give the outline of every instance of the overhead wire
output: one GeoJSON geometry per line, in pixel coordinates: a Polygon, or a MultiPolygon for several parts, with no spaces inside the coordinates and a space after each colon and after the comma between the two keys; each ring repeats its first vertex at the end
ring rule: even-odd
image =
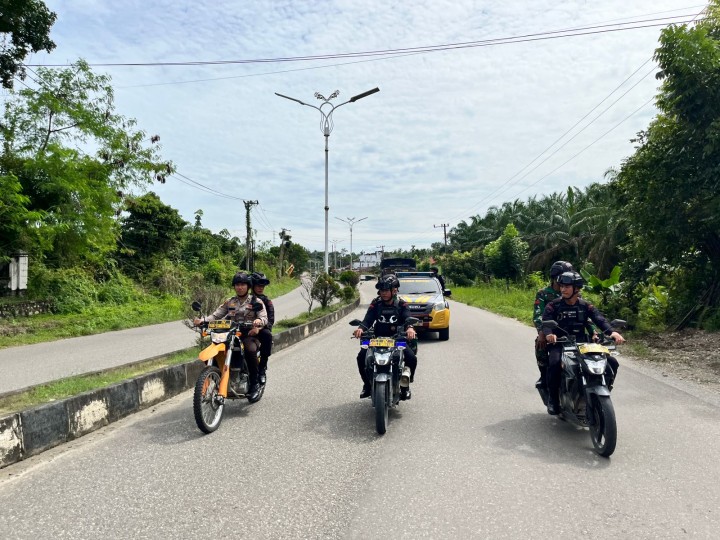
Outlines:
{"type": "MultiPolygon", "coordinates": [[[[161,62],[120,62],[88,63],[94,67],[152,67],[224,65],[278,63],[348,58],[356,58],[411,53],[424,53],[519,43],[605,33],[687,23],[695,19],[681,20],[669,22],[673,19],[687,18],[691,14],[684,14],[670,17],[638,20],[626,23],[620,23],[582,26],[564,30],[557,30],[481,40],[434,45],[342,53],[321,54],[301,56],[247,59],[225,60],[161,62]]],[[[63,67],[68,64],[31,64],[34,66],[63,67]]]]}

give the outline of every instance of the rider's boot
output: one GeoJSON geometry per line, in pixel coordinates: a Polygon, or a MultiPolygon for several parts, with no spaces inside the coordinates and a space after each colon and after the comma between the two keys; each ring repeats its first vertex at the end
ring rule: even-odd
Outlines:
{"type": "Polygon", "coordinates": [[[360,395],[360,399],[364,399],[365,398],[370,397],[371,393],[372,393],[371,384],[367,382],[364,382],[363,385],[360,395]]]}
{"type": "Polygon", "coordinates": [[[547,410],[548,414],[553,415],[558,415],[561,411],[559,401],[559,392],[557,391],[550,390],[548,395],[547,410]]]}
{"type": "Polygon", "coordinates": [[[268,361],[268,357],[262,357],[258,369],[258,375],[260,384],[265,385],[267,380],[266,376],[266,372],[268,361]]]}
{"type": "Polygon", "coordinates": [[[260,398],[260,385],[257,377],[251,377],[250,382],[250,389],[248,393],[247,398],[250,403],[256,403],[260,398]]]}

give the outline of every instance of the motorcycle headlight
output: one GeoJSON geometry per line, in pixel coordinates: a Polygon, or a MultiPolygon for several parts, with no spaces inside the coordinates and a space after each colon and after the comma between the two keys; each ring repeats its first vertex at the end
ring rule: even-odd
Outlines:
{"type": "Polygon", "coordinates": [[[229,332],[217,333],[213,332],[212,335],[212,342],[215,343],[224,343],[227,339],[229,332]]]}
{"type": "Polygon", "coordinates": [[[376,364],[383,366],[388,364],[390,362],[391,354],[388,350],[388,352],[378,352],[376,351],[374,357],[375,355],[375,360],[376,364]]]}
{"type": "Polygon", "coordinates": [[[593,374],[598,375],[602,375],[605,371],[607,362],[606,359],[593,360],[589,359],[584,359],[584,362],[588,371],[593,374]]]}

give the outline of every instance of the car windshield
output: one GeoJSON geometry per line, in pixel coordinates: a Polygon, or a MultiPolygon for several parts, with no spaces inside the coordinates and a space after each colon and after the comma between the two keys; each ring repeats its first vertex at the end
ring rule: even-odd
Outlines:
{"type": "Polygon", "coordinates": [[[401,295],[406,294],[440,294],[440,290],[439,285],[435,279],[409,279],[411,280],[400,279],[400,285],[399,292],[401,295]]]}

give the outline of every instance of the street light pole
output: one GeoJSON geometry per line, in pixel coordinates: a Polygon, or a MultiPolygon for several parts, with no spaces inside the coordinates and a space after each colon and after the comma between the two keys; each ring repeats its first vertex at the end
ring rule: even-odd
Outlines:
{"type": "Polygon", "coordinates": [[[348,224],[350,229],[350,270],[353,271],[352,260],[353,251],[352,248],[352,230],[354,224],[367,219],[367,216],[359,219],[354,218],[348,218],[345,220],[337,217],[335,218],[348,224]]]}
{"type": "Polygon", "coordinates": [[[319,106],[315,106],[301,101],[297,99],[275,92],[277,96],[296,102],[302,105],[311,107],[321,112],[321,129],[325,138],[325,204],[324,208],[325,234],[324,265],[325,274],[329,272],[328,248],[329,239],[328,224],[329,201],[328,190],[328,160],[329,148],[328,143],[330,134],[334,126],[332,115],[337,108],[348,103],[352,103],[377,92],[379,92],[379,88],[375,88],[354,96],[347,101],[336,105],[329,101],[339,96],[339,90],[334,91],[327,99],[322,94],[315,92],[314,97],[324,102],[319,106]],[[329,112],[324,111],[322,107],[329,107],[329,112]]]}

